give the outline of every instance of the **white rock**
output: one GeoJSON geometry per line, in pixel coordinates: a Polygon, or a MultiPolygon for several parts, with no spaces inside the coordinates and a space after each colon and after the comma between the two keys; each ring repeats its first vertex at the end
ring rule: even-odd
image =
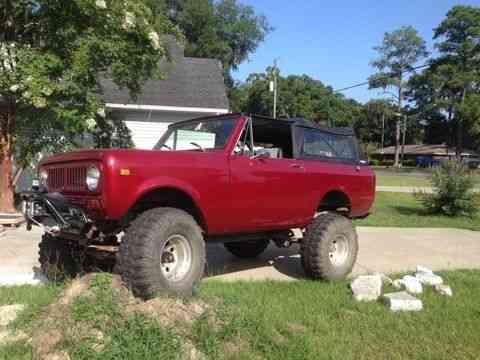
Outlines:
{"type": "Polygon", "coordinates": [[[402,278],[402,281],[406,291],[412,294],[418,294],[423,292],[423,287],[421,282],[415,277],[408,275],[407,275],[402,278]]]}
{"type": "Polygon", "coordinates": [[[434,286],[435,291],[444,296],[449,296],[449,297],[453,296],[453,293],[451,287],[445,284],[438,284],[434,286]]]}
{"type": "Polygon", "coordinates": [[[426,267],[419,265],[416,268],[416,272],[418,273],[422,273],[433,274],[433,271],[426,267]]]}
{"type": "Polygon", "coordinates": [[[391,285],[393,284],[393,280],[389,277],[383,273],[377,273],[373,274],[376,275],[380,276],[382,280],[384,285],[391,285]]]}
{"type": "Polygon", "coordinates": [[[416,272],[415,276],[422,284],[432,286],[439,285],[443,283],[443,279],[439,276],[432,273],[431,274],[423,272],[416,272]]]}
{"type": "Polygon", "coordinates": [[[0,307],[0,326],[6,326],[11,322],[15,320],[20,312],[24,310],[25,306],[20,304],[15,304],[17,305],[9,305],[0,307]]]}
{"type": "Polygon", "coordinates": [[[357,277],[350,285],[354,296],[355,300],[360,301],[375,301],[381,296],[383,287],[382,278],[378,275],[366,275],[357,277]]]}
{"type": "Polygon", "coordinates": [[[394,288],[399,289],[399,290],[404,288],[405,287],[404,283],[402,279],[395,279],[397,280],[393,280],[392,285],[394,288]]]}
{"type": "Polygon", "coordinates": [[[393,312],[402,311],[419,311],[423,309],[423,305],[422,301],[418,299],[403,290],[402,292],[398,292],[386,294],[383,297],[383,301],[388,308],[393,312]]]}

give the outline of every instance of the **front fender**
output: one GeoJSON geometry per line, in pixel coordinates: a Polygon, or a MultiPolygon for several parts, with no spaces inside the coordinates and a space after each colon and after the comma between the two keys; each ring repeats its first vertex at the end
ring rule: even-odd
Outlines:
{"type": "Polygon", "coordinates": [[[130,181],[126,180],[115,190],[110,194],[107,208],[108,217],[112,219],[118,220],[125,216],[128,212],[135,204],[136,202],[149,192],[163,188],[168,188],[180,191],[190,196],[199,210],[200,208],[201,198],[199,193],[189,184],[176,178],[165,176],[159,176],[155,177],[150,177],[138,183],[131,180],[130,181]]]}

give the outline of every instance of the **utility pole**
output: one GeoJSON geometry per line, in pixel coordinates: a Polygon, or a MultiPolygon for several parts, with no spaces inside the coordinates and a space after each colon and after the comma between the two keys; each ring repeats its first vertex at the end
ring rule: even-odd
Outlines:
{"type": "Polygon", "coordinates": [[[382,114],[382,125],[381,142],[381,152],[383,155],[384,150],[384,146],[385,130],[385,109],[384,107],[382,114]]]}
{"type": "Polygon", "coordinates": [[[276,118],[277,110],[277,102],[278,88],[277,69],[277,59],[274,60],[273,73],[273,81],[270,82],[270,92],[273,92],[273,118],[276,118]]]}

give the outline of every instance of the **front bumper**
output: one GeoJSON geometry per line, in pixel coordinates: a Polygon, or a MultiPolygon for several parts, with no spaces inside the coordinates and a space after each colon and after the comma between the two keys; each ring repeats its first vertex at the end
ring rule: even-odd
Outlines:
{"type": "Polygon", "coordinates": [[[70,203],[62,194],[58,193],[26,192],[22,194],[23,202],[23,210],[27,224],[27,230],[31,230],[33,225],[42,227],[45,232],[55,236],[60,236],[77,240],[85,237],[92,228],[92,223],[81,208],[70,203]]]}

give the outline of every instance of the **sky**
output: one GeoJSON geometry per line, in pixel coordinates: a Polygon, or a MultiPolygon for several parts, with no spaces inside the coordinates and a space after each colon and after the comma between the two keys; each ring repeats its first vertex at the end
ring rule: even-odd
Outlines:
{"type": "MultiPolygon", "coordinates": [[[[306,74],[336,89],[342,88],[365,81],[375,70],[369,64],[377,55],[373,48],[381,43],[384,33],[395,30],[405,25],[413,25],[427,42],[428,50],[433,51],[433,30],[444,18],[449,9],[456,5],[473,5],[480,6],[480,0],[466,0],[462,1],[448,0],[309,0],[240,0],[241,3],[253,6],[257,13],[265,15],[274,29],[254,54],[233,73],[234,79],[245,80],[250,73],[262,72],[277,59],[282,75],[299,74],[306,74]]],[[[363,102],[383,96],[378,90],[369,90],[367,86],[342,92],[346,96],[363,102]]]]}

